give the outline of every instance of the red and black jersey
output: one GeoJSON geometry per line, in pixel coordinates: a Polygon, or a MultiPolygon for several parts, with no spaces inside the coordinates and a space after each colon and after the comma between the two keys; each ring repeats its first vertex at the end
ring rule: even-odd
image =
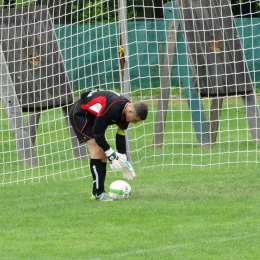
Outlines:
{"type": "Polygon", "coordinates": [[[105,138],[105,132],[108,126],[115,124],[122,130],[126,130],[129,124],[126,120],[123,114],[124,108],[131,102],[127,98],[113,91],[94,91],[92,92],[87,92],[81,95],[79,102],[81,109],[88,111],[87,115],[90,119],[94,121],[93,127],[92,129],[93,133],[93,137],[94,137],[98,145],[105,151],[109,149],[110,147],[105,138]]]}

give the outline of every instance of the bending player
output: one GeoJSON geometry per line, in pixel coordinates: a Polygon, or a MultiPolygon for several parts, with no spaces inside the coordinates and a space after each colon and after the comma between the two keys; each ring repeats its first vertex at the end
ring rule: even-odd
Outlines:
{"type": "Polygon", "coordinates": [[[104,201],[110,201],[109,197],[105,194],[105,189],[106,165],[108,160],[112,170],[121,170],[125,178],[129,180],[134,178],[135,174],[131,166],[127,161],[126,156],[126,146],[125,131],[130,123],[136,124],[138,122],[147,118],[148,108],[146,104],[142,102],[131,103],[127,98],[113,91],[93,91],[89,92],[83,93],[78,101],[73,106],[70,112],[70,120],[74,130],[80,143],[85,142],[91,153],[90,168],[93,180],[93,186],[91,199],[94,199],[104,201]],[[112,149],[106,140],[105,136],[105,132],[108,126],[115,124],[119,127],[116,136],[116,146],[117,152],[112,149]]]}

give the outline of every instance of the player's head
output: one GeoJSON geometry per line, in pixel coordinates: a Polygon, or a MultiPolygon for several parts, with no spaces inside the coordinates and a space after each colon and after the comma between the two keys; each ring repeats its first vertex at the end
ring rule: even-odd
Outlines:
{"type": "Polygon", "coordinates": [[[135,103],[130,103],[127,108],[126,111],[125,116],[126,114],[126,121],[131,123],[136,124],[136,123],[146,119],[148,114],[148,108],[146,104],[142,102],[137,102],[135,103]]]}
{"type": "Polygon", "coordinates": [[[135,111],[135,115],[141,119],[141,120],[145,120],[147,118],[148,112],[148,108],[146,104],[142,102],[135,102],[137,103],[132,103],[133,106],[135,111]]]}

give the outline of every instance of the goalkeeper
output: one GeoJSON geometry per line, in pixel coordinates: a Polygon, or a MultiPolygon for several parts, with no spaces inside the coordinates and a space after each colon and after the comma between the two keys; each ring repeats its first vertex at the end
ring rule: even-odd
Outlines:
{"type": "Polygon", "coordinates": [[[70,120],[74,130],[80,143],[86,142],[86,144],[91,154],[90,165],[90,169],[93,180],[92,199],[106,201],[110,200],[105,193],[105,189],[106,165],[108,160],[112,170],[121,170],[125,178],[129,180],[133,179],[135,175],[134,171],[129,163],[125,163],[126,159],[126,146],[125,131],[130,123],[136,124],[138,122],[146,119],[148,112],[148,108],[146,104],[142,102],[131,103],[127,98],[113,91],[94,91],[83,93],[80,98],[72,107],[70,111],[70,120]],[[115,124],[118,126],[118,130],[116,134],[116,146],[117,152],[112,149],[106,140],[105,136],[105,132],[108,126],[115,124]]]}

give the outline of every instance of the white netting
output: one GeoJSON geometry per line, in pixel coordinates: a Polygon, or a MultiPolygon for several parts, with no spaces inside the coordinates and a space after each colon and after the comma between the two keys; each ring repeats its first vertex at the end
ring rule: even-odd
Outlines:
{"type": "MultiPolygon", "coordinates": [[[[130,128],[129,134],[131,155],[134,167],[138,173],[142,169],[159,168],[173,169],[180,166],[201,167],[243,165],[259,168],[260,117],[258,105],[259,99],[258,90],[260,79],[260,34],[259,1],[244,2],[240,1],[217,0],[137,1],[132,0],[88,1],[0,1],[0,80],[0,175],[2,184],[17,182],[84,178],[90,175],[88,168],[89,160],[85,145],[79,145],[68,122],[68,109],[84,90],[108,89],[123,93],[132,101],[143,100],[149,105],[149,115],[147,120],[130,128]]],[[[109,143],[114,147],[115,127],[110,127],[106,135],[109,143]]]]}

